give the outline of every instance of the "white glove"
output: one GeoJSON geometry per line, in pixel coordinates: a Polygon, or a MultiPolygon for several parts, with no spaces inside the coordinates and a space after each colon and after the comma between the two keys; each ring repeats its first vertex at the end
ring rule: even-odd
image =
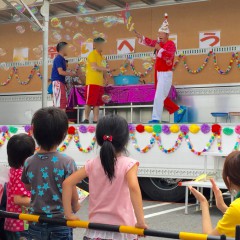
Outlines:
{"type": "Polygon", "coordinates": [[[162,48],[158,51],[157,56],[157,57],[161,58],[162,56],[162,52],[166,51],[162,48]]]}

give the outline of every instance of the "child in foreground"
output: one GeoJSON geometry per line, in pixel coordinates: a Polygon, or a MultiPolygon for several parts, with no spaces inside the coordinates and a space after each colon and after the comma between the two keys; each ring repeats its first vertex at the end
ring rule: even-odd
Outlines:
{"type": "MultiPolygon", "coordinates": [[[[9,177],[9,181],[7,185],[7,206],[6,210],[9,212],[22,213],[24,207],[30,207],[30,192],[25,188],[23,183],[22,183],[21,179],[23,168],[24,163],[26,159],[34,154],[35,150],[35,143],[32,137],[22,133],[23,134],[18,134],[11,137],[8,142],[7,147],[8,163],[10,167],[9,177]]],[[[13,240],[26,239],[27,235],[27,230],[24,226],[24,221],[15,219],[6,218],[4,227],[7,240],[13,240]]]]}
{"type": "MultiPolygon", "coordinates": [[[[57,149],[59,145],[65,138],[68,130],[68,119],[66,114],[61,109],[50,107],[38,110],[34,115],[32,121],[33,135],[39,146],[39,151],[34,155],[26,160],[23,171],[22,180],[25,184],[26,188],[31,189],[31,195],[30,214],[44,215],[50,218],[64,218],[62,200],[62,184],[65,179],[78,169],[73,159],[58,152],[57,149]]],[[[40,240],[48,239],[55,240],[63,239],[66,240],[73,240],[72,229],[64,226],[51,225],[38,223],[31,223],[29,226],[29,239],[40,240]]],[[[77,190],[75,188],[68,197],[74,211],[79,210],[77,190]]]]}
{"type": "Polygon", "coordinates": [[[227,187],[230,192],[235,198],[235,199],[231,204],[229,208],[224,202],[222,194],[220,190],[212,178],[211,181],[213,187],[213,191],[216,199],[216,204],[219,210],[223,212],[223,218],[220,220],[215,228],[212,227],[211,219],[209,211],[209,206],[208,202],[204,196],[200,192],[195,189],[191,187],[190,188],[191,191],[200,203],[202,210],[202,218],[203,232],[204,234],[220,236],[218,235],[225,235],[229,237],[235,237],[235,230],[237,225],[240,225],[240,151],[234,151],[228,155],[225,161],[223,169],[223,179],[227,187]]]}
{"type": "MultiPolygon", "coordinates": [[[[115,115],[105,117],[100,120],[97,126],[96,133],[97,142],[101,147],[100,156],[88,161],[85,166],[65,180],[63,184],[63,205],[66,218],[70,220],[75,220],[78,218],[72,212],[71,202],[68,196],[72,194],[73,187],[85,178],[89,177],[89,189],[90,193],[89,206],[89,218],[90,222],[107,224],[135,226],[141,228],[148,228],[144,220],[144,216],[142,204],[142,198],[137,176],[138,167],[139,163],[135,160],[124,156],[129,137],[128,125],[125,119],[115,115]]],[[[127,239],[132,240],[139,239],[136,235],[90,230],[86,230],[84,240],[96,239],[100,240],[105,239],[123,240],[127,239]]]]}

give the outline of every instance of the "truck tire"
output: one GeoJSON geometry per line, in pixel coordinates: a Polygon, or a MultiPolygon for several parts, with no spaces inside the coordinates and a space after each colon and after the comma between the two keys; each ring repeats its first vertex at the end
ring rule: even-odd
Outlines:
{"type": "Polygon", "coordinates": [[[89,189],[88,178],[84,178],[86,179],[82,180],[82,182],[76,185],[78,186],[78,187],[88,192],[89,192],[89,189]]]}
{"type": "Polygon", "coordinates": [[[149,198],[156,201],[171,202],[178,202],[184,199],[185,195],[185,189],[184,187],[180,187],[178,186],[178,182],[182,180],[178,179],[174,179],[154,178],[139,178],[139,182],[142,190],[149,198]]]}

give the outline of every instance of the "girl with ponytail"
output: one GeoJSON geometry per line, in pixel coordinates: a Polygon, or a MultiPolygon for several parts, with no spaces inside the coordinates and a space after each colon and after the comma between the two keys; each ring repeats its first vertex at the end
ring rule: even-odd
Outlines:
{"type": "MultiPolygon", "coordinates": [[[[144,220],[144,216],[142,204],[142,198],[137,176],[139,162],[135,160],[125,156],[126,148],[129,138],[129,133],[127,121],[118,115],[102,117],[99,121],[96,130],[96,136],[97,142],[100,147],[100,156],[88,161],[84,167],[65,180],[63,184],[63,202],[65,217],[69,220],[74,220],[79,219],[72,213],[71,200],[71,196],[74,186],[85,178],[89,177],[89,218],[90,222],[118,225],[124,225],[135,226],[141,228],[148,228],[144,220]]],[[[108,239],[121,240],[135,240],[139,238],[135,235],[92,230],[88,229],[85,234],[84,240],[108,239]]]]}

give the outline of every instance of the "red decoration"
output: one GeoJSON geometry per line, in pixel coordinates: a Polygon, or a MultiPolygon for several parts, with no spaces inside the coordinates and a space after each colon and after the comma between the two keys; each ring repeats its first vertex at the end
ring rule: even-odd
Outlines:
{"type": "Polygon", "coordinates": [[[75,127],[71,126],[68,128],[68,134],[73,135],[74,135],[76,130],[75,127]]]}
{"type": "Polygon", "coordinates": [[[212,126],[212,132],[215,134],[220,135],[221,133],[222,128],[221,127],[219,124],[215,124],[213,125],[212,126]]]}
{"type": "Polygon", "coordinates": [[[143,133],[145,130],[143,125],[140,124],[136,126],[136,131],[140,133],[143,133]]]}

